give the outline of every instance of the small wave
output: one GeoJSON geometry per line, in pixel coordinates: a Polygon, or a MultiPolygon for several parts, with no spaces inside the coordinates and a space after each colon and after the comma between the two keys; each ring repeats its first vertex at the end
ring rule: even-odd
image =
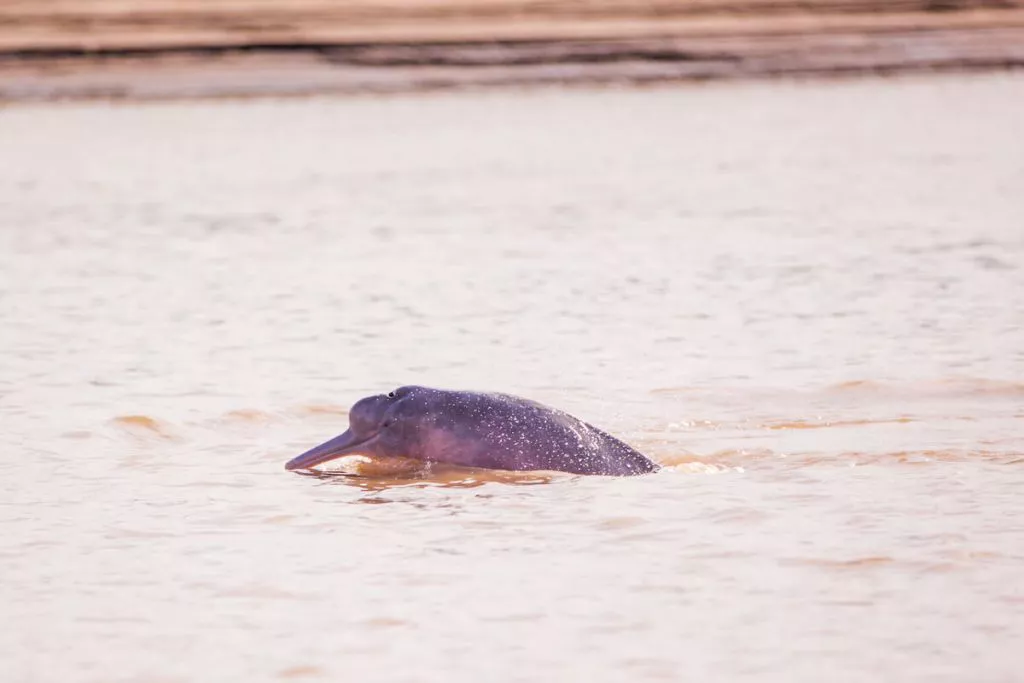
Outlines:
{"type": "Polygon", "coordinates": [[[1007,465],[1019,463],[1023,454],[1013,452],[967,449],[924,449],[881,452],[848,451],[835,453],[794,453],[779,456],[787,459],[791,467],[807,467],[817,465],[830,465],[847,467],[898,465],[925,465],[941,463],[982,462],[1007,465]]]}
{"type": "Polygon", "coordinates": [[[842,560],[819,558],[793,558],[780,560],[780,564],[800,566],[811,566],[838,570],[859,569],[885,566],[895,562],[894,557],[878,555],[880,556],[868,556],[842,560]]]}
{"type": "Polygon", "coordinates": [[[272,413],[255,409],[238,409],[227,412],[222,416],[221,420],[227,422],[252,423],[262,423],[274,421],[280,418],[272,413]]]}
{"type": "Polygon", "coordinates": [[[739,466],[729,466],[720,464],[694,461],[680,464],[663,466],[663,471],[677,472],[691,474],[718,474],[730,472],[736,472],[741,473],[745,470],[739,466]]]}
{"type": "Polygon", "coordinates": [[[278,678],[290,679],[310,677],[323,677],[327,672],[322,668],[317,666],[299,665],[280,670],[277,674],[278,678]]]}
{"type": "Polygon", "coordinates": [[[920,465],[936,463],[986,462],[996,464],[1016,464],[1024,454],[1011,452],[967,449],[935,449],[933,450],[913,450],[878,453],[850,452],[841,453],[826,459],[849,465],[884,465],[889,464],[920,465]]]}
{"type": "Polygon", "coordinates": [[[155,418],[144,415],[125,415],[113,418],[110,422],[116,427],[135,436],[156,437],[167,439],[175,439],[176,435],[169,425],[155,418]]]}
{"type": "Polygon", "coordinates": [[[914,422],[914,418],[904,417],[881,419],[826,420],[816,421],[799,420],[776,422],[769,422],[761,425],[764,429],[775,430],[792,430],[815,429],[883,424],[902,424],[914,422]]]}
{"type": "Polygon", "coordinates": [[[650,396],[669,398],[698,397],[704,400],[714,401],[723,399],[759,402],[766,400],[791,399],[797,400],[817,395],[831,396],[842,395],[851,397],[866,396],[888,396],[924,398],[971,397],[1024,397],[1024,381],[976,377],[946,377],[921,380],[884,380],[860,379],[803,388],[741,385],[689,386],[661,387],[647,391],[650,396]]]}
{"type": "Polygon", "coordinates": [[[974,377],[952,377],[941,379],[905,382],[891,382],[871,380],[857,380],[838,383],[825,387],[825,393],[866,393],[945,397],[946,396],[976,396],[1015,397],[1024,396],[1024,382],[974,377]]]}
{"type": "Polygon", "coordinates": [[[729,472],[744,472],[744,465],[767,459],[775,459],[779,457],[776,453],[767,449],[744,449],[740,450],[725,450],[702,456],[690,453],[668,455],[664,454],[654,457],[664,469],[671,471],[700,474],[715,474],[729,472]]]}
{"type": "Polygon", "coordinates": [[[301,416],[320,415],[340,415],[347,416],[349,413],[349,407],[325,404],[324,405],[316,404],[310,405],[299,406],[290,411],[301,416]]]}
{"type": "Polygon", "coordinates": [[[981,450],[977,449],[931,449],[878,452],[856,451],[824,452],[778,452],[767,449],[726,449],[703,455],[691,454],[662,455],[655,458],[664,468],[681,472],[706,473],[710,474],[733,471],[741,472],[748,468],[759,468],[784,462],[787,468],[799,468],[817,466],[833,466],[850,467],[886,465],[924,465],[942,463],[973,462],[986,462],[995,464],[1012,465],[1024,463],[1024,453],[1013,451],[981,450]]]}

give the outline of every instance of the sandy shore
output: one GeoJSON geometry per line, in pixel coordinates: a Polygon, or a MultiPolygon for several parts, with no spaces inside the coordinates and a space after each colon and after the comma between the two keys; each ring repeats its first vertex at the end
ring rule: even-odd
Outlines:
{"type": "Polygon", "coordinates": [[[1024,2],[992,0],[926,2],[727,0],[621,2],[614,0],[565,0],[535,4],[505,0],[483,0],[461,3],[450,0],[358,0],[341,4],[322,0],[296,0],[286,3],[267,0],[53,0],[43,3],[26,0],[0,0],[0,100],[133,97],[148,98],[306,94],[321,92],[371,92],[486,85],[582,82],[643,82],[769,76],[1015,68],[1024,66],[1024,2]]]}

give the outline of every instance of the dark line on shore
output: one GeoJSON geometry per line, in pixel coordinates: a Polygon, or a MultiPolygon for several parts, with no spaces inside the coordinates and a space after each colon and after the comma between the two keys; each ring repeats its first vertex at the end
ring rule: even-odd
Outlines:
{"type": "MultiPolygon", "coordinates": [[[[669,34],[616,37],[410,41],[323,41],[319,42],[275,41],[229,44],[197,44],[138,47],[36,47],[0,50],[0,63],[75,60],[106,60],[172,57],[225,57],[255,54],[303,54],[320,57],[332,63],[360,66],[479,66],[572,63],[606,63],[626,61],[685,62],[714,61],[738,61],[744,57],[732,53],[682,49],[671,46],[722,39],[746,38],[750,40],[802,37],[808,35],[801,32],[741,32],[725,35],[677,35],[669,34]]],[[[887,38],[902,34],[908,36],[948,33],[982,35],[993,30],[1020,29],[1024,27],[939,27],[915,28],[875,26],[869,29],[839,28],[814,32],[817,37],[852,35],[887,38]]]]}
{"type": "Polygon", "coordinates": [[[578,39],[531,39],[470,41],[362,42],[271,42],[261,43],[193,45],[128,48],[47,47],[0,50],[0,60],[22,60],[102,58],[128,58],[174,56],[196,56],[205,57],[225,55],[263,53],[302,53],[337,56],[376,50],[391,50],[433,52],[466,49],[490,48],[515,50],[527,48],[597,46],[613,46],[631,42],[657,42],[682,39],[668,35],[639,38],[578,39]]]}

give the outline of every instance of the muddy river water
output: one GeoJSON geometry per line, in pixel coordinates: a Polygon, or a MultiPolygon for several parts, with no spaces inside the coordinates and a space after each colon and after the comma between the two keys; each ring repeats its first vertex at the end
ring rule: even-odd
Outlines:
{"type": "Polygon", "coordinates": [[[0,677],[19,682],[340,681],[1021,681],[1024,620],[1024,78],[995,75],[616,90],[550,89],[282,100],[18,105],[0,109],[0,677]],[[347,406],[361,396],[411,384],[512,392],[558,406],[619,435],[667,466],[657,475],[630,479],[500,475],[471,471],[397,472],[378,463],[347,463],[360,477],[305,477],[282,470],[286,459],[345,428],[347,406]]]}

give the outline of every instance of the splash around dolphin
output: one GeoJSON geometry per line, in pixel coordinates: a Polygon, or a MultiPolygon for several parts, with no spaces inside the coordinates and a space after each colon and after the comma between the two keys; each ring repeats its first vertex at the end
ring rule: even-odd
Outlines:
{"type": "Polygon", "coordinates": [[[284,467],[288,470],[303,470],[348,455],[410,458],[432,463],[441,463],[469,467],[517,471],[551,470],[579,474],[622,476],[638,475],[657,471],[658,465],[620,440],[566,413],[526,399],[504,394],[441,390],[417,386],[404,386],[388,393],[360,399],[350,410],[348,431],[290,460],[284,467]]]}

